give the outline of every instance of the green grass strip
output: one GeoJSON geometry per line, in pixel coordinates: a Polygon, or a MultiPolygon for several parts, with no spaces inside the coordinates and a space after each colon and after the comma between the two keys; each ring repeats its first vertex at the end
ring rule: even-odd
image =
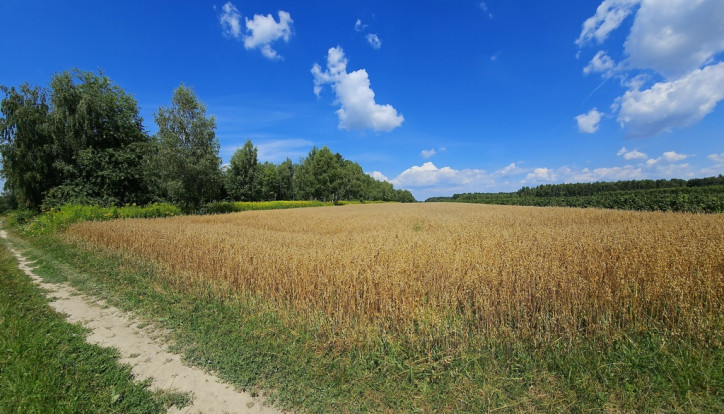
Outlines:
{"type": "Polygon", "coordinates": [[[17,261],[4,246],[0,246],[0,412],[7,413],[147,413],[164,412],[163,400],[155,398],[147,388],[148,384],[134,384],[130,368],[119,364],[117,351],[85,343],[86,330],[76,325],[69,324],[57,313],[50,308],[45,297],[26,275],[17,268],[17,261]]]}

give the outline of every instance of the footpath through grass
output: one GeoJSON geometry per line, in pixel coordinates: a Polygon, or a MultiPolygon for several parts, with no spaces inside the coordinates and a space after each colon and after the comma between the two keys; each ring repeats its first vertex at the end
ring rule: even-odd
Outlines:
{"type": "Polygon", "coordinates": [[[15,235],[16,243],[25,244],[41,265],[38,270],[41,276],[69,282],[78,289],[104,297],[114,306],[135,312],[172,330],[175,349],[193,363],[217,371],[225,379],[249,391],[267,390],[279,406],[307,412],[447,412],[528,411],[558,412],[619,411],[724,412],[724,353],[721,343],[701,344],[690,338],[653,329],[648,332],[621,332],[615,337],[595,337],[575,341],[563,340],[543,347],[532,344],[501,340],[473,333],[453,318],[446,338],[441,338],[427,326],[412,326],[405,335],[374,332],[368,342],[338,347],[340,332],[330,328],[324,319],[303,318],[288,310],[256,298],[234,295],[217,286],[190,285],[182,276],[166,274],[151,264],[121,254],[89,249],[66,243],[61,236],[37,236],[24,242],[15,235]]]}
{"type": "Polygon", "coordinates": [[[129,367],[119,365],[117,351],[85,343],[86,331],[79,326],[67,323],[63,317],[50,308],[46,298],[24,273],[18,269],[16,260],[4,245],[0,243],[0,413],[145,413],[164,412],[163,396],[154,396],[147,388],[147,384],[135,384],[129,367]]]}

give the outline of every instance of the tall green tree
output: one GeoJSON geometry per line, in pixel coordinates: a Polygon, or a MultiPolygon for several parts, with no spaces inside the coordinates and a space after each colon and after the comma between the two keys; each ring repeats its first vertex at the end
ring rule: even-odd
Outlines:
{"type": "Polygon", "coordinates": [[[150,140],[144,129],[136,100],[102,73],[85,72],[76,69],[56,74],[51,81],[51,101],[50,126],[54,141],[56,159],[54,165],[63,182],[49,192],[46,198],[46,204],[60,204],[70,201],[76,201],[105,204],[120,204],[134,202],[145,202],[148,192],[144,177],[144,159],[150,140]]]}
{"type": "Polygon", "coordinates": [[[96,73],[84,72],[75,69],[54,75],[51,80],[49,92],[26,84],[17,89],[4,87],[3,114],[1,124],[4,164],[4,173],[8,178],[9,191],[17,196],[20,204],[34,209],[42,205],[47,207],[70,202],[117,204],[132,202],[143,202],[148,192],[144,180],[143,158],[150,140],[143,128],[136,101],[101,72],[96,73]]]}
{"type": "Polygon", "coordinates": [[[311,174],[313,178],[312,194],[313,198],[324,201],[330,201],[335,202],[340,199],[340,191],[343,181],[341,161],[342,163],[342,157],[338,154],[334,154],[325,145],[322,149],[318,150],[311,160],[311,174]]]}
{"type": "Polygon", "coordinates": [[[278,195],[278,200],[292,200],[295,198],[294,185],[295,166],[291,159],[288,158],[278,166],[277,171],[279,184],[278,195]]]}
{"type": "Polygon", "coordinates": [[[160,189],[169,200],[188,210],[198,209],[202,203],[209,202],[219,195],[222,184],[222,177],[220,168],[221,162],[219,155],[220,144],[215,134],[216,126],[214,116],[206,116],[206,109],[192,90],[182,84],[174,90],[170,106],[161,106],[153,117],[159,129],[155,137],[156,167],[159,171],[158,182],[160,189]]]}
{"type": "Polygon", "coordinates": [[[7,194],[15,200],[14,204],[33,209],[39,208],[47,192],[59,183],[59,177],[54,171],[53,138],[49,130],[48,121],[49,114],[48,91],[37,87],[33,87],[26,83],[18,88],[0,87],[5,96],[0,103],[0,152],[2,159],[2,168],[0,172],[5,179],[5,189],[7,194]]]}
{"type": "Polygon", "coordinates": [[[235,151],[231,158],[229,167],[226,173],[226,178],[225,183],[228,194],[235,200],[244,201],[257,201],[261,198],[262,184],[262,180],[260,166],[258,163],[258,150],[248,138],[244,145],[235,151]]]}
{"type": "Polygon", "coordinates": [[[278,167],[274,164],[270,162],[265,162],[260,166],[261,188],[260,200],[269,201],[279,200],[279,182],[278,167]]]}

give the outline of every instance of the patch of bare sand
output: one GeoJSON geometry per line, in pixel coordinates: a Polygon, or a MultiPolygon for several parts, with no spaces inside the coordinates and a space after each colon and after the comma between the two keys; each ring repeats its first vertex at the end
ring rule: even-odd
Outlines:
{"type": "MultiPolygon", "coordinates": [[[[180,355],[169,352],[167,348],[149,328],[140,328],[139,323],[128,314],[101,301],[83,295],[66,283],[46,283],[32,271],[31,264],[20,252],[11,248],[19,263],[19,267],[39,286],[47,291],[46,295],[51,299],[50,305],[58,312],[66,315],[68,321],[72,323],[80,323],[91,331],[87,337],[87,342],[106,347],[116,348],[121,356],[120,362],[131,366],[133,375],[140,381],[151,378],[151,390],[193,393],[193,404],[182,409],[171,408],[168,413],[281,413],[277,409],[263,405],[263,399],[235,389],[218,378],[198,368],[190,367],[182,363],[180,355]]],[[[7,233],[0,229],[0,237],[7,239],[7,233]]]]}

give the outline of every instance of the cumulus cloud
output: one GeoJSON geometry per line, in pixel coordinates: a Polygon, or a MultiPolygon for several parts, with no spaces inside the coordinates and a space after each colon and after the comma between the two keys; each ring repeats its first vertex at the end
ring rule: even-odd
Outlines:
{"type": "MultiPolygon", "coordinates": [[[[417,199],[457,193],[478,192],[516,191],[521,185],[534,186],[545,184],[669,178],[673,177],[690,178],[697,176],[721,174],[724,169],[724,153],[708,156],[715,164],[706,168],[696,168],[687,163],[679,162],[692,156],[667,150],[660,158],[634,164],[617,165],[594,168],[583,168],[565,165],[557,168],[543,166],[527,169],[512,163],[491,173],[478,169],[456,169],[449,167],[438,168],[431,161],[418,166],[413,166],[405,170],[396,177],[388,181],[400,188],[409,189],[417,199]]],[[[631,151],[622,148],[618,153],[619,157],[629,153],[629,160],[643,160],[647,158],[645,154],[635,150],[631,151]]],[[[368,173],[374,177],[376,173],[368,173]]]]}
{"type": "Polygon", "coordinates": [[[581,114],[576,116],[575,119],[577,123],[579,131],[585,133],[593,134],[598,130],[599,124],[603,114],[596,109],[598,108],[593,108],[586,114],[581,114]]]}
{"type": "Polygon", "coordinates": [[[629,89],[614,101],[612,108],[620,125],[627,130],[627,135],[633,137],[649,136],[695,124],[713,111],[717,103],[724,98],[724,65],[721,61],[721,53],[724,49],[724,3],[719,0],[604,0],[597,9],[596,14],[585,21],[576,43],[580,48],[592,42],[603,43],[612,31],[617,29],[629,15],[636,14],[623,46],[625,57],[617,64],[605,52],[599,51],[583,69],[584,74],[600,73],[606,78],[620,72],[623,78],[628,77],[625,71],[638,70],[650,71],[621,83],[629,89]],[[660,75],[665,79],[646,88],[646,84],[660,75]]]}
{"type": "Polygon", "coordinates": [[[279,22],[276,21],[271,14],[265,15],[254,15],[253,19],[245,18],[245,23],[246,33],[242,35],[241,22],[241,15],[239,11],[231,2],[227,2],[222,8],[222,12],[219,17],[219,21],[222,27],[224,35],[232,37],[238,40],[243,40],[246,49],[260,49],[262,54],[266,57],[272,60],[278,60],[282,58],[272,47],[272,43],[281,40],[288,42],[292,35],[292,30],[291,25],[293,21],[289,12],[283,11],[278,12],[279,22]]]}
{"type": "Polygon", "coordinates": [[[588,65],[584,67],[583,72],[586,75],[592,73],[600,73],[607,78],[612,76],[615,70],[616,66],[615,62],[609,57],[605,51],[600,50],[596,54],[591,60],[588,65]]]}
{"type": "Polygon", "coordinates": [[[651,69],[671,79],[682,76],[710,62],[713,56],[724,49],[724,2],[720,0],[643,0],[637,13],[630,33],[625,42],[625,50],[629,57],[629,64],[633,67],[644,69],[651,69]]]}
{"type": "Polygon", "coordinates": [[[689,155],[685,154],[679,154],[673,151],[667,151],[662,154],[662,158],[669,162],[675,162],[683,160],[689,157],[689,155]]]}
{"type": "Polygon", "coordinates": [[[422,150],[421,152],[421,156],[424,158],[429,158],[435,155],[436,153],[435,149],[433,148],[429,150],[422,150]]]}
{"type": "MultiPolygon", "coordinates": [[[[651,158],[646,161],[647,166],[652,166],[658,164],[663,161],[665,163],[672,163],[676,162],[681,161],[690,157],[690,155],[684,154],[679,154],[673,151],[668,151],[663,153],[661,157],[655,158],[651,158]]],[[[683,165],[688,165],[687,163],[683,165]]]]}
{"type": "Polygon", "coordinates": [[[377,35],[378,34],[371,34],[371,33],[366,35],[366,38],[369,44],[375,49],[380,49],[382,45],[382,43],[380,39],[377,35]]]}
{"type": "Polygon", "coordinates": [[[630,151],[629,151],[624,147],[623,147],[617,152],[617,156],[624,156],[622,157],[626,160],[639,159],[645,159],[649,157],[646,154],[639,151],[635,149],[630,151]]]}
{"type": "Polygon", "coordinates": [[[503,176],[514,175],[519,174],[525,171],[523,168],[518,167],[515,163],[512,163],[502,168],[495,171],[496,176],[497,175],[503,176]]]}
{"type": "Polygon", "coordinates": [[[341,106],[336,112],[339,117],[339,129],[353,130],[372,129],[376,131],[390,131],[400,126],[404,120],[403,116],[397,113],[396,109],[389,104],[383,105],[375,103],[375,93],[370,87],[370,82],[368,74],[364,68],[348,73],[346,69],[348,62],[341,47],[329,48],[327,60],[327,70],[323,71],[319,64],[314,64],[311,71],[314,77],[314,92],[318,97],[324,85],[330,84],[336,95],[336,102],[341,106]]]}
{"type": "Polygon", "coordinates": [[[724,62],[695,70],[683,77],[674,81],[657,83],[645,90],[631,89],[622,96],[616,99],[614,107],[618,109],[617,121],[628,129],[628,135],[634,137],[650,136],[679,127],[685,127],[698,122],[708,114],[713,111],[717,103],[724,98],[724,62]]]}
{"type": "Polygon", "coordinates": [[[422,187],[445,184],[454,186],[479,182],[490,182],[490,179],[485,170],[473,169],[468,169],[458,170],[448,167],[437,168],[432,162],[427,162],[420,166],[413,166],[404,171],[391,181],[394,185],[403,188],[407,186],[422,187]]]}
{"type": "Polygon", "coordinates": [[[610,33],[619,27],[626,17],[630,15],[635,7],[639,4],[641,0],[604,0],[598,7],[595,15],[589,18],[583,23],[581,33],[575,43],[581,47],[595,39],[600,44],[607,38],[610,33]]]}
{"type": "Polygon", "coordinates": [[[378,171],[372,171],[374,172],[369,172],[366,174],[370,176],[373,178],[378,181],[389,181],[388,177],[385,176],[385,175],[378,171]]]}
{"type": "Polygon", "coordinates": [[[218,17],[222,26],[223,32],[226,35],[235,38],[239,38],[241,35],[241,15],[236,7],[230,2],[228,2],[222,6],[222,14],[218,17]]]}
{"type": "Polygon", "coordinates": [[[557,181],[558,177],[554,170],[547,168],[536,168],[530,173],[528,173],[524,179],[520,181],[523,184],[537,183],[546,182],[552,182],[557,181]]]}
{"type": "Polygon", "coordinates": [[[265,15],[255,15],[252,20],[246,19],[246,26],[248,34],[244,36],[244,46],[248,49],[260,48],[263,55],[270,59],[279,59],[281,58],[271,46],[272,43],[280,39],[288,42],[292,34],[291,25],[293,22],[289,13],[285,11],[278,11],[279,22],[275,21],[271,14],[265,15]]]}

